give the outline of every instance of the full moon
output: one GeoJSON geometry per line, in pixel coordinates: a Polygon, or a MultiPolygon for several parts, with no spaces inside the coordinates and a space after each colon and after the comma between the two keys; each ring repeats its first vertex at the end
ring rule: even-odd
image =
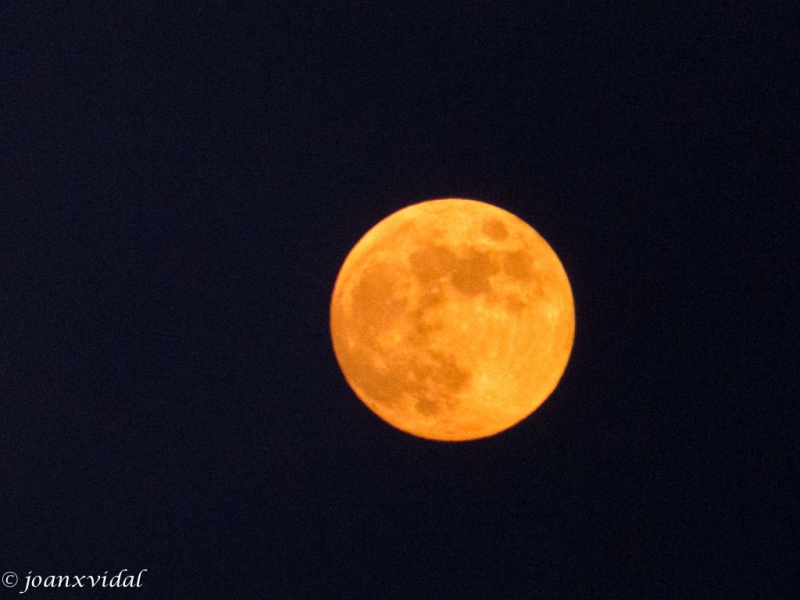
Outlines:
{"type": "Polygon", "coordinates": [[[394,212],[369,230],[346,257],[335,283],[330,310],[330,326],[335,355],[347,382],[361,401],[380,418],[402,431],[431,440],[462,441],[492,436],[517,424],[538,408],[554,390],[566,368],[573,344],[575,327],[574,304],[568,277],[556,253],[531,226],[507,211],[481,201],[450,198],[422,202],[394,212]]]}

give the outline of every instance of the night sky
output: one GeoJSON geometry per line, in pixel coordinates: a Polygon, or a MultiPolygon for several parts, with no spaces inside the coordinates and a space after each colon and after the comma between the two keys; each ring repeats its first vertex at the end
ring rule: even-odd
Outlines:
{"type": "Polygon", "coordinates": [[[32,590],[29,597],[482,599],[487,598],[788,598],[796,594],[800,561],[800,418],[796,316],[797,252],[800,84],[794,8],[755,2],[733,12],[701,1],[681,10],[653,1],[634,9],[585,3],[289,2],[75,2],[73,7],[31,0],[0,3],[0,573],[90,575],[145,570],[141,590],[32,590]],[[530,418],[496,437],[465,443],[431,442],[395,430],[372,414],[350,390],[336,363],[328,330],[329,302],[338,270],[352,246],[378,221],[408,204],[441,197],[473,198],[496,204],[530,223],[557,252],[572,282],[577,331],[570,363],[555,393],[530,418]]]}

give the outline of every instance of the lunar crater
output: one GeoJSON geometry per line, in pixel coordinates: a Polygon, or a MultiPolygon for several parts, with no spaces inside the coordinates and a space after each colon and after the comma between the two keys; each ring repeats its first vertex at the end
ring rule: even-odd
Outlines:
{"type": "Polygon", "coordinates": [[[485,221],[484,220],[482,228],[483,232],[492,239],[496,241],[502,241],[508,238],[508,229],[499,219],[489,219],[485,221]]]}

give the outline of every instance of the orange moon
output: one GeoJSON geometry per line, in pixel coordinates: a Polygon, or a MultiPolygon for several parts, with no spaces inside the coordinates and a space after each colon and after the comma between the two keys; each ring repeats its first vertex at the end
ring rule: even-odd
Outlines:
{"type": "Polygon", "coordinates": [[[539,407],[555,389],[567,365],[573,344],[575,327],[574,304],[568,277],[556,253],[530,225],[503,209],[477,200],[439,199],[411,205],[388,216],[367,232],[346,257],[336,280],[330,308],[330,325],[334,352],[347,382],[363,403],[380,418],[399,429],[416,436],[433,440],[462,441],[487,437],[512,427],[539,407]]]}

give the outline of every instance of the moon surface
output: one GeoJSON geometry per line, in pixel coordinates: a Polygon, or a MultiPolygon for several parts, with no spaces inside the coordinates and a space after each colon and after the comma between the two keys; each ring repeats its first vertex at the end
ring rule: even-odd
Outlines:
{"type": "Polygon", "coordinates": [[[575,327],[574,304],[568,277],[555,252],[532,227],[507,211],[481,201],[451,198],[426,201],[401,209],[378,223],[355,245],[343,263],[335,283],[330,310],[330,326],[335,355],[347,382],[365,405],[389,424],[412,435],[434,440],[465,441],[494,435],[520,422],[540,406],[555,389],[567,365],[573,343],[575,327]]]}

